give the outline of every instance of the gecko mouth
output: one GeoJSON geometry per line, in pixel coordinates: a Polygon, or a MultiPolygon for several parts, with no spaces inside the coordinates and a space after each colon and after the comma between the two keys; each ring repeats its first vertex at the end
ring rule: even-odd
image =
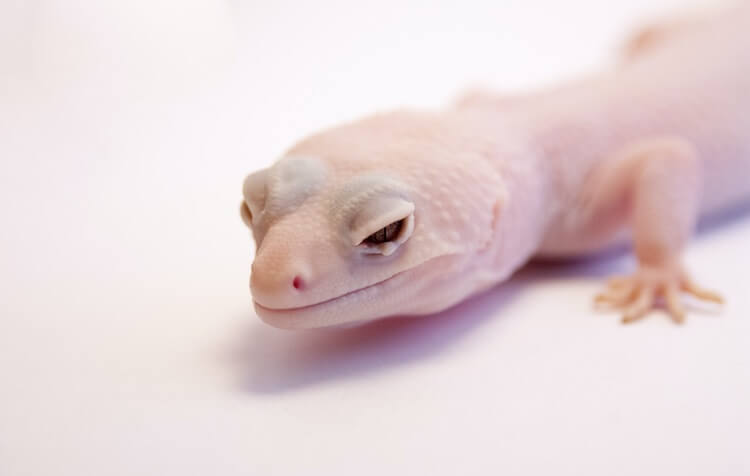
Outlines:
{"type": "Polygon", "coordinates": [[[294,312],[303,311],[320,307],[349,297],[357,294],[361,294],[369,290],[376,288],[415,268],[409,268],[409,269],[401,271],[389,277],[374,283],[325,300],[303,306],[284,308],[274,308],[265,306],[254,300],[255,307],[264,311],[277,312],[294,312]]]}
{"type": "Polygon", "coordinates": [[[431,258],[382,280],[366,286],[323,301],[303,306],[284,308],[271,308],[254,301],[256,313],[263,321],[275,327],[290,329],[326,327],[357,321],[367,320],[397,314],[411,309],[414,296],[432,280],[424,276],[415,281],[417,285],[408,287],[401,285],[428,262],[449,256],[450,254],[431,258]],[[388,292],[388,299],[382,299],[384,292],[388,292]],[[410,302],[410,306],[401,306],[406,302],[410,302]]]}

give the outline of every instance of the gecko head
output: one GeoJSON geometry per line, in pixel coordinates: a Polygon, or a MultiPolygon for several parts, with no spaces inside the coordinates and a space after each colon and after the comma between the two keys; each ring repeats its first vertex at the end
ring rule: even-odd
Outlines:
{"type": "Polygon", "coordinates": [[[431,313],[448,307],[468,294],[468,285],[456,279],[458,274],[466,271],[470,259],[486,242],[491,225],[492,204],[482,198],[482,185],[457,172],[464,169],[433,155],[438,151],[421,148],[422,141],[410,142],[392,136],[388,142],[372,123],[369,127],[352,127],[316,136],[297,145],[272,166],[249,175],[244,182],[240,211],[244,222],[251,229],[256,245],[256,254],[252,265],[250,285],[256,312],[268,324],[283,328],[311,328],[363,322],[386,316],[431,313]]]}

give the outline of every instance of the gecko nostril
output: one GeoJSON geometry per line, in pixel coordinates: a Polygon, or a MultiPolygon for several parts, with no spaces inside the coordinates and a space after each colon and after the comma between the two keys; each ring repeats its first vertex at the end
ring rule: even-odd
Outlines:
{"type": "Polygon", "coordinates": [[[293,287],[298,290],[302,290],[304,287],[304,280],[299,276],[295,276],[292,283],[293,287]]]}

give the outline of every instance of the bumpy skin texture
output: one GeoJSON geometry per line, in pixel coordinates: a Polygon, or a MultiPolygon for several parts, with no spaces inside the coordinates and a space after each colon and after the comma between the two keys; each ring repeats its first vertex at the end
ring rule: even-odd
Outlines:
{"type": "Polygon", "coordinates": [[[676,322],[683,321],[682,292],[718,302],[721,297],[696,285],[681,266],[680,255],[698,218],[750,199],[750,8],[743,6],[708,17],[654,26],[632,37],[622,63],[613,71],[540,93],[508,98],[480,92],[466,97],[456,107],[440,112],[399,111],[381,114],[319,133],[293,146],[274,166],[250,175],[245,182],[241,213],[254,234],[257,250],[251,273],[251,289],[257,313],[266,323],[283,328],[310,328],[365,321],[386,316],[428,314],[442,310],[509,277],[521,264],[534,257],[571,257],[596,252],[630,240],[640,265],[633,275],[612,279],[596,302],[622,309],[625,322],[642,317],[661,299],[676,322]],[[399,220],[399,235],[386,243],[370,244],[366,237],[399,220]]]}

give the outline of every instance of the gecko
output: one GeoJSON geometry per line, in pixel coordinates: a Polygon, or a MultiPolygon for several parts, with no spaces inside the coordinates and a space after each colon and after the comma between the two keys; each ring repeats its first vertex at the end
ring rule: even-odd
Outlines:
{"type": "Polygon", "coordinates": [[[668,21],[651,26],[632,36],[616,65],[596,74],[532,93],[504,95],[488,91],[473,92],[442,110],[398,110],[376,114],[313,134],[297,143],[270,166],[245,177],[240,213],[257,244],[251,268],[250,286],[256,314],[274,327],[293,329],[348,325],[390,316],[434,314],[501,283],[529,260],[574,258],[629,244],[638,264],[632,274],[611,278],[594,301],[620,312],[624,322],[633,322],[659,307],[678,324],[685,320],[684,296],[721,303],[721,295],[698,284],[680,259],[698,220],[750,200],[750,6],[745,4],[686,21],[668,21]]]}

